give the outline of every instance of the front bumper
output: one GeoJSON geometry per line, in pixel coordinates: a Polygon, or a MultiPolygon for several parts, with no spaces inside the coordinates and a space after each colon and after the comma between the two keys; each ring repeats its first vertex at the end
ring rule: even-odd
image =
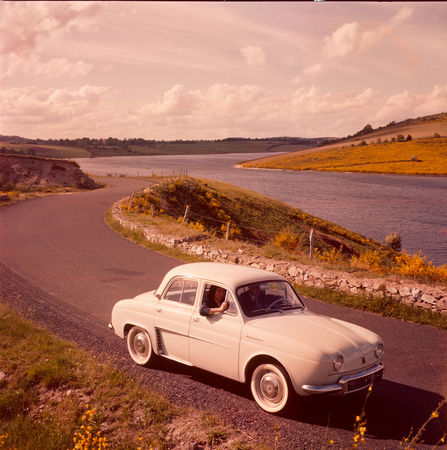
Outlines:
{"type": "Polygon", "coordinates": [[[321,394],[326,393],[338,395],[344,395],[349,393],[356,392],[369,387],[372,384],[381,380],[383,376],[384,367],[381,363],[368,369],[348,375],[342,377],[337,384],[319,386],[315,385],[303,385],[302,388],[306,393],[313,394],[321,394]]]}

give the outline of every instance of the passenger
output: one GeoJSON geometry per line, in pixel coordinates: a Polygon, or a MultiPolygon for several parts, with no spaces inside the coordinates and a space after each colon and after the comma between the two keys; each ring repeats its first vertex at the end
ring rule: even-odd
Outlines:
{"type": "Polygon", "coordinates": [[[213,285],[208,293],[207,298],[202,304],[200,310],[200,314],[204,316],[216,314],[224,312],[228,308],[229,304],[225,301],[226,289],[213,285]]]}

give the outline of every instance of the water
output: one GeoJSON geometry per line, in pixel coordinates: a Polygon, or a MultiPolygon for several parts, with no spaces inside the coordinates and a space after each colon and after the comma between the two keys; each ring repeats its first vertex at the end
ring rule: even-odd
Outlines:
{"type": "Polygon", "coordinates": [[[381,242],[392,232],[399,232],[403,247],[410,255],[419,251],[436,265],[447,264],[447,177],[417,177],[370,174],[315,172],[302,172],[242,169],[233,167],[239,162],[272,154],[264,154],[184,155],[173,156],[121,157],[86,159],[77,160],[83,171],[99,175],[125,175],[129,176],[176,175],[182,173],[194,177],[201,177],[227,182],[231,184],[250,189],[303,210],[318,217],[335,223],[365,236],[381,242]]]}

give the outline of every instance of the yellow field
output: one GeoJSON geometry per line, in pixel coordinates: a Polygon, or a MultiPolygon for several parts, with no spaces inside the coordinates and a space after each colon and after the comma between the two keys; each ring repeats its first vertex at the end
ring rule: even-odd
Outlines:
{"type": "Polygon", "coordinates": [[[261,163],[244,162],[243,166],[248,167],[294,170],[317,170],[332,171],[420,175],[447,176],[447,138],[427,138],[401,142],[395,142],[347,147],[324,151],[317,151],[304,154],[295,154],[295,155],[261,163]]]}

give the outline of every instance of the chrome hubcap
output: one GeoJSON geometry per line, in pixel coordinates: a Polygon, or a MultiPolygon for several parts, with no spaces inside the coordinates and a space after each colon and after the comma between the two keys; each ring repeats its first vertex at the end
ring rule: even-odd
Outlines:
{"type": "Polygon", "coordinates": [[[145,354],[147,345],[146,342],[144,335],[138,334],[140,335],[137,335],[134,342],[135,350],[140,354],[145,354]]]}
{"type": "Polygon", "coordinates": [[[263,375],[261,381],[260,386],[262,394],[268,399],[272,401],[276,400],[280,394],[281,389],[277,379],[270,373],[266,373],[268,374],[263,375]]]}

